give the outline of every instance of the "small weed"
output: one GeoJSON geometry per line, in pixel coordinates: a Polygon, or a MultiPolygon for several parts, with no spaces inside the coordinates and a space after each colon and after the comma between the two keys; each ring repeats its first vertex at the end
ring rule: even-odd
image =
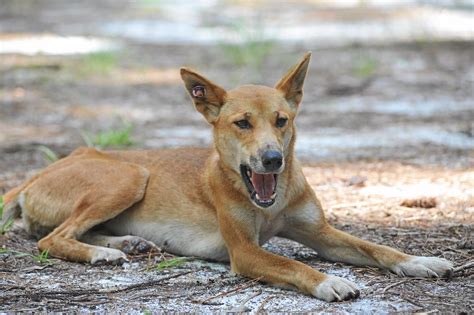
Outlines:
{"type": "Polygon", "coordinates": [[[264,32],[262,27],[255,26],[252,30],[249,28],[246,23],[237,23],[230,27],[235,31],[238,44],[221,43],[220,47],[227,56],[237,65],[241,66],[248,65],[254,67],[260,66],[264,59],[270,52],[274,44],[273,42],[264,38],[264,32]]]}
{"type": "Polygon", "coordinates": [[[148,7],[158,7],[162,5],[163,3],[163,1],[161,0],[140,0],[139,3],[141,6],[148,7]]]}
{"type": "Polygon", "coordinates": [[[78,63],[74,65],[72,70],[77,73],[84,76],[95,75],[107,75],[109,74],[118,67],[118,56],[116,52],[112,52],[100,52],[89,54],[83,57],[78,63]]]}
{"type": "Polygon", "coordinates": [[[366,58],[359,59],[354,65],[353,67],[353,71],[354,75],[360,78],[366,78],[372,76],[376,71],[378,67],[378,62],[370,57],[366,57],[366,58]]]}
{"type": "Polygon", "coordinates": [[[183,264],[191,259],[192,258],[186,257],[178,257],[176,258],[168,259],[161,262],[157,264],[154,268],[157,271],[163,271],[161,270],[177,267],[183,265],[183,264]]]}
{"type": "Polygon", "coordinates": [[[221,44],[221,47],[225,54],[232,59],[235,64],[239,66],[247,65],[254,66],[258,66],[262,63],[264,59],[269,53],[274,43],[266,41],[262,42],[256,41],[249,41],[242,44],[221,44]]]}
{"type": "MultiPolygon", "coordinates": [[[[14,220],[13,218],[12,218],[8,220],[0,226],[0,234],[2,235],[4,234],[12,227],[14,220]]],[[[0,222],[3,217],[3,213],[4,205],[3,196],[0,196],[0,222]]]]}
{"type": "Polygon", "coordinates": [[[14,222],[14,219],[12,218],[8,220],[1,226],[0,227],[0,234],[2,235],[6,233],[12,226],[14,222]]]}
{"type": "Polygon", "coordinates": [[[49,250],[44,250],[38,255],[32,256],[35,261],[43,265],[48,265],[52,264],[51,260],[48,257],[49,250]]]}
{"type": "Polygon", "coordinates": [[[95,146],[93,140],[92,142],[91,136],[87,133],[83,131],[80,131],[80,134],[83,140],[87,147],[93,147],[95,146]]]}
{"type": "Polygon", "coordinates": [[[48,257],[48,250],[43,250],[40,254],[36,255],[31,254],[3,248],[0,248],[0,254],[12,254],[16,257],[30,257],[35,261],[43,265],[52,265],[53,263],[48,257]]]}
{"type": "Polygon", "coordinates": [[[131,133],[133,129],[133,125],[127,123],[124,127],[103,132],[99,132],[97,135],[91,136],[86,133],[80,132],[82,137],[87,146],[101,148],[101,149],[109,147],[121,147],[130,146],[136,143],[131,139],[131,133]]]}
{"type": "Polygon", "coordinates": [[[143,315],[152,315],[152,313],[149,309],[145,309],[144,311],[143,309],[143,315]]]}
{"type": "Polygon", "coordinates": [[[56,162],[59,158],[56,153],[49,148],[45,146],[40,146],[39,145],[38,150],[43,153],[43,156],[46,162],[49,164],[56,162]]]}

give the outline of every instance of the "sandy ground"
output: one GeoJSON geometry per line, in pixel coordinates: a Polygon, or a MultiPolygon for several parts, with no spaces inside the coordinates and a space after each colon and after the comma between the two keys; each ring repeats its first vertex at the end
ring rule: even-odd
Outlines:
{"type": "MultiPolygon", "coordinates": [[[[0,235],[0,311],[102,311],[136,313],[167,311],[311,311],[323,313],[472,312],[474,306],[472,229],[474,221],[474,138],[474,111],[473,102],[474,58],[472,42],[431,41],[419,40],[409,43],[323,47],[315,43],[275,43],[262,61],[253,65],[237,65],[221,45],[173,44],[148,43],[118,36],[109,38],[123,45],[107,68],[92,68],[83,56],[62,56],[5,54],[0,56],[0,195],[15,186],[48,164],[38,146],[46,146],[62,157],[84,142],[80,133],[94,134],[123,126],[124,120],[133,124],[134,147],[151,148],[182,146],[209,146],[212,140],[208,127],[192,107],[181,85],[178,68],[184,64],[198,69],[226,88],[251,81],[271,85],[307,50],[313,50],[313,61],[305,87],[305,97],[297,123],[299,128],[297,154],[304,160],[304,171],[326,210],[327,217],[338,227],[362,238],[395,247],[412,254],[444,257],[454,262],[456,272],[450,280],[405,279],[377,269],[353,267],[321,260],[315,252],[291,241],[276,238],[264,246],[270,251],[299,260],[327,273],[343,276],[357,283],[363,291],[356,301],[328,304],[294,291],[276,288],[230,274],[228,265],[190,258],[181,265],[159,271],[154,266],[171,255],[164,253],[141,257],[130,257],[131,261],[123,266],[92,266],[55,260],[35,262],[36,244],[22,229],[20,220],[4,235],[0,235]],[[434,198],[434,208],[405,207],[400,205],[405,201],[434,198]],[[371,70],[361,73],[361,63],[370,65],[371,70]]],[[[93,23],[154,17],[159,11],[134,10],[113,1],[100,2],[95,8],[69,7],[55,1],[24,2],[20,5],[1,4],[0,31],[7,33],[52,33],[79,35],[96,35],[93,23]]],[[[334,11],[323,11],[327,19],[334,18],[334,11]]]]}

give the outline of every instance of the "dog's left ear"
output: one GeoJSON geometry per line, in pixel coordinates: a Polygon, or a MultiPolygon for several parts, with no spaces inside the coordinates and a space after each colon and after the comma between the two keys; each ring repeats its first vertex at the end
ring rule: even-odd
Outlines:
{"type": "Polygon", "coordinates": [[[297,65],[290,69],[286,75],[276,84],[275,88],[283,92],[284,96],[291,107],[296,111],[302,99],[303,93],[303,87],[307,72],[311,57],[311,52],[307,52],[301,61],[297,65]]]}
{"type": "Polygon", "coordinates": [[[206,119],[211,125],[217,119],[222,105],[224,105],[227,94],[225,90],[199,74],[187,68],[181,68],[180,73],[186,88],[196,108],[206,119]]]}

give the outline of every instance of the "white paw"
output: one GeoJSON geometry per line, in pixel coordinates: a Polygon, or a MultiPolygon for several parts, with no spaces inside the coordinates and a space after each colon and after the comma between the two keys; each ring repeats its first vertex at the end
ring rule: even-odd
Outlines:
{"type": "Polygon", "coordinates": [[[449,261],[442,258],[430,257],[413,256],[406,261],[399,263],[393,267],[392,266],[392,271],[401,276],[428,277],[451,277],[453,273],[453,264],[449,261]]]}
{"type": "Polygon", "coordinates": [[[360,293],[355,284],[348,280],[335,276],[327,275],[327,278],[321,283],[313,289],[312,295],[320,299],[324,300],[328,302],[339,301],[347,300],[359,297],[360,293]]]}
{"type": "Polygon", "coordinates": [[[94,253],[91,260],[91,264],[103,264],[101,263],[110,264],[115,264],[120,265],[127,261],[128,261],[127,256],[122,251],[115,249],[109,248],[98,247],[94,248],[94,253]]]}

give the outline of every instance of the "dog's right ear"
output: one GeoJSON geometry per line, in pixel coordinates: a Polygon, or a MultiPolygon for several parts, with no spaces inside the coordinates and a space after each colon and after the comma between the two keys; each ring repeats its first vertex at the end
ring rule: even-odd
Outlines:
{"type": "Polygon", "coordinates": [[[302,60],[295,66],[276,84],[275,88],[281,91],[288,102],[292,109],[296,111],[302,99],[303,95],[303,87],[311,57],[311,52],[307,52],[304,56],[302,60]]]}
{"type": "Polygon", "coordinates": [[[218,116],[222,105],[224,105],[227,94],[225,90],[192,70],[185,68],[181,68],[180,73],[186,88],[196,108],[206,119],[210,124],[214,123],[218,116]]]}

